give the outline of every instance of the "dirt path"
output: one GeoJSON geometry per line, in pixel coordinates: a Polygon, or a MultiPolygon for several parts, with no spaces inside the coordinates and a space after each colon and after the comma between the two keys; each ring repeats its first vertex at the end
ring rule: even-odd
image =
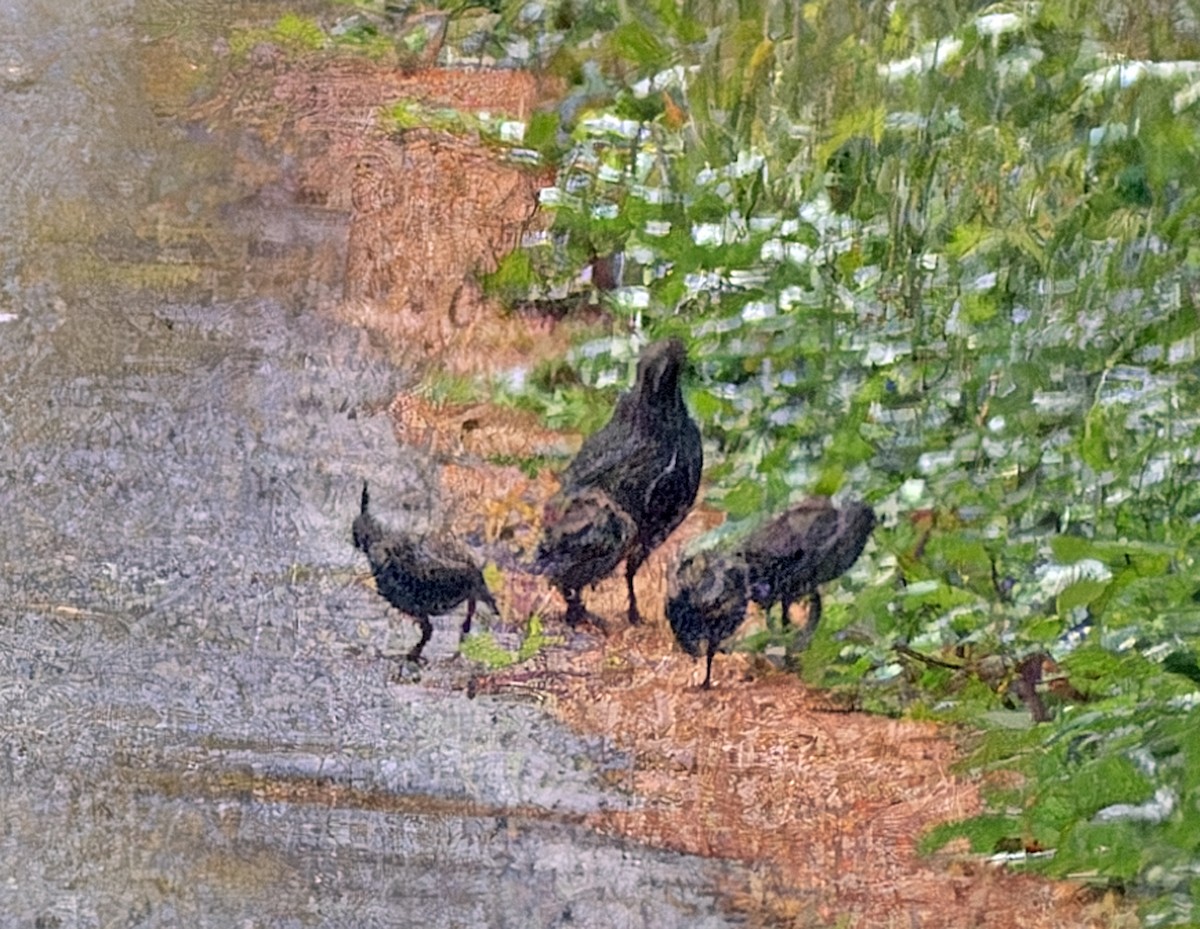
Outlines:
{"type": "MultiPolygon", "coordinates": [[[[591,814],[591,828],[661,848],[750,863],[758,882],[724,889],[731,907],[742,912],[750,926],[1069,927],[1137,924],[1114,900],[1072,886],[1004,873],[977,857],[947,852],[929,859],[916,855],[915,844],[931,825],[979,811],[978,783],[951,774],[959,750],[937,726],[841,711],[794,679],[742,654],[718,659],[714,691],[697,691],[698,667],[675,647],[661,614],[666,574],[680,545],[720,517],[698,510],[640,573],[639,601],[650,606],[648,624],[636,630],[622,628],[620,580],[608,581],[588,601],[617,631],[604,641],[582,634],[522,665],[473,681],[479,691],[529,694],[580,733],[605,736],[636,760],[614,780],[642,801],[636,810],[591,814]]],[[[381,336],[389,350],[429,372],[492,372],[561,354],[571,340],[571,324],[505,315],[487,302],[473,281],[540,221],[535,194],[542,179],[468,140],[429,131],[390,135],[378,122],[378,107],[402,98],[525,116],[554,92],[524,74],[432,71],[401,75],[366,63],[341,61],[305,68],[281,64],[267,76],[239,77],[209,108],[263,131],[274,128],[297,157],[294,185],[315,201],[349,211],[348,282],[339,313],[381,336]]],[[[419,388],[397,397],[392,408],[399,440],[424,449],[439,467],[444,515],[460,532],[481,531],[487,542],[526,550],[536,535],[537,512],[555,485],[551,477],[528,478],[515,468],[487,465],[485,460],[569,447],[578,437],[556,436],[510,410],[432,402],[419,388]]],[[[510,631],[554,599],[537,579],[512,573],[498,597],[510,631]]],[[[446,687],[463,685],[433,673],[446,687]]]]}

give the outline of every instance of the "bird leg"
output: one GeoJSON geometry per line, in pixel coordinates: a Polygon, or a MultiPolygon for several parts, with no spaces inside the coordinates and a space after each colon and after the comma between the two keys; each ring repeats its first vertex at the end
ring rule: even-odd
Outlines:
{"type": "Polygon", "coordinates": [[[468,600],[466,617],[461,627],[460,642],[470,631],[476,606],[474,598],[468,600]]]}
{"type": "Polygon", "coordinates": [[[407,660],[420,664],[425,662],[421,654],[423,649],[430,639],[433,631],[432,624],[428,617],[416,617],[421,629],[421,637],[417,644],[411,649],[407,655],[407,660]]]}
{"type": "Polygon", "coordinates": [[[575,627],[586,618],[586,611],[582,603],[579,589],[567,589],[562,592],[567,605],[564,620],[569,626],[575,627]]]}
{"type": "Polygon", "coordinates": [[[631,554],[626,561],[626,576],[628,596],[628,620],[631,625],[638,625],[641,621],[634,588],[634,577],[644,558],[639,554],[631,554]]]}
{"type": "Polygon", "coordinates": [[[711,689],[711,676],[713,659],[716,649],[716,645],[711,638],[708,642],[706,676],[701,688],[706,690],[711,689]]]}
{"type": "Polygon", "coordinates": [[[817,625],[821,617],[822,605],[819,591],[813,590],[810,597],[808,615],[805,627],[798,636],[796,644],[798,649],[804,649],[808,647],[815,633],[817,625]]]}
{"type": "Polygon", "coordinates": [[[790,608],[792,601],[788,598],[784,597],[781,602],[782,610],[781,625],[781,629],[785,630],[791,625],[790,614],[790,608]]]}
{"type": "Polygon", "coordinates": [[[587,621],[597,628],[603,635],[608,636],[608,628],[602,619],[586,609],[582,603],[580,590],[576,589],[570,589],[562,591],[568,607],[562,619],[574,629],[582,622],[587,621]]]}

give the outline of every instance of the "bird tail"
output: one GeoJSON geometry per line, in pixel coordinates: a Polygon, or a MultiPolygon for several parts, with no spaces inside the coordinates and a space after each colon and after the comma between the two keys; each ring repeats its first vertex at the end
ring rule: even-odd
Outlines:
{"type": "Polygon", "coordinates": [[[364,479],[361,497],[360,513],[352,523],[352,539],[354,546],[365,553],[372,543],[378,539],[382,530],[378,523],[368,513],[369,501],[368,484],[364,479]]]}

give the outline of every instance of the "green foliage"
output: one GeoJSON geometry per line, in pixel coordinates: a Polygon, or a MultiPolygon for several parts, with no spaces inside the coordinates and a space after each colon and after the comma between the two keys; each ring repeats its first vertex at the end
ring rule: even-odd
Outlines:
{"type": "Polygon", "coordinates": [[[284,14],[276,23],[273,31],[275,36],[280,43],[287,47],[315,49],[320,48],[325,44],[325,36],[319,25],[315,21],[301,17],[295,14],[284,14]]]}
{"type": "MultiPolygon", "coordinates": [[[[588,435],[603,426],[610,417],[616,394],[614,389],[589,387],[582,382],[576,369],[560,362],[546,362],[535,368],[521,384],[494,384],[491,400],[495,403],[537,413],[553,428],[577,430],[588,435]]],[[[612,373],[612,384],[627,385],[626,373],[623,369],[620,374],[612,373]]]]}
{"type": "Polygon", "coordinates": [[[531,115],[524,137],[524,144],[529,148],[540,153],[543,157],[548,159],[556,157],[559,152],[557,137],[560,126],[560,121],[557,114],[550,112],[538,112],[531,115]]]}
{"type": "Polygon", "coordinates": [[[480,386],[476,379],[452,373],[444,369],[434,369],[428,373],[421,383],[421,393],[434,403],[466,404],[480,401],[480,386]]]}
{"type": "Polygon", "coordinates": [[[460,645],[460,653],[469,660],[485,665],[490,671],[510,666],[516,659],[514,653],[501,647],[497,642],[490,631],[472,633],[464,637],[460,645]]]}
{"type": "Polygon", "coordinates": [[[670,54],[668,48],[646,24],[638,21],[629,21],[620,24],[608,34],[606,40],[608,52],[614,57],[628,61],[638,67],[656,71],[668,65],[670,54]]]}
{"type": "Polygon", "coordinates": [[[1200,710],[1194,699],[1177,699],[1161,703],[1108,701],[1065,715],[1056,727],[1041,727],[1020,733],[999,730],[985,736],[975,758],[977,765],[1015,767],[1026,776],[1028,788],[995,792],[990,798],[994,811],[964,823],[939,826],[923,840],[930,850],[957,836],[965,836],[976,851],[994,852],[1013,842],[1019,847],[1033,842],[1055,853],[1026,863],[1057,877],[1091,871],[1154,896],[1153,910],[1176,920],[1190,907],[1186,900],[1194,869],[1200,810],[1186,798],[1196,796],[1199,746],[1194,736],[1200,710]]]}
{"type": "MultiPolygon", "coordinates": [[[[436,129],[459,135],[467,135],[497,146],[509,147],[516,140],[515,135],[524,132],[524,125],[511,120],[444,107],[431,107],[414,100],[402,100],[386,108],[382,114],[384,127],[397,132],[415,128],[436,129]]],[[[529,280],[522,282],[528,288],[529,280]]]]}
{"type": "Polygon", "coordinates": [[[563,643],[561,637],[546,635],[542,618],[536,614],[530,618],[526,632],[518,649],[514,651],[506,649],[499,645],[490,631],[472,633],[463,639],[460,650],[464,657],[480,663],[493,670],[524,662],[535,657],[542,649],[563,643]]]}
{"type": "Polygon", "coordinates": [[[536,614],[530,617],[526,634],[517,653],[517,662],[524,662],[535,656],[544,648],[562,643],[561,637],[553,636],[547,636],[544,631],[544,624],[542,618],[536,614]]]}
{"type": "Polygon", "coordinates": [[[502,299],[514,300],[526,294],[534,283],[535,277],[533,263],[528,252],[519,248],[504,256],[499,262],[495,271],[480,278],[487,294],[502,299]]]}
{"type": "Polygon", "coordinates": [[[290,55],[301,56],[317,51],[332,48],[354,54],[378,58],[394,54],[396,47],[393,39],[383,34],[373,21],[353,15],[326,30],[319,21],[292,13],[281,15],[271,29],[236,27],[230,33],[230,48],[236,59],[243,59],[256,44],[271,43],[290,55]]]}

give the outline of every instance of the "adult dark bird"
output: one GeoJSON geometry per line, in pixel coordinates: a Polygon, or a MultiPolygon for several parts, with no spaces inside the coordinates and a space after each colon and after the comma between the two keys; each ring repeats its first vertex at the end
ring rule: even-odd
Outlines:
{"type": "Polygon", "coordinates": [[[677,338],[650,343],[640,354],[634,386],[619,398],[609,423],[586,439],[577,455],[563,473],[561,497],[568,498],[590,488],[603,491],[616,506],[631,518],[637,531],[623,556],[625,561],[630,624],[641,622],[634,589],[634,575],[651,552],[681,523],[691,507],[698,489],[703,461],[700,432],[684,405],[679,380],[686,357],[685,345],[677,338]]]}
{"type": "Polygon", "coordinates": [[[819,585],[834,579],[847,571],[859,557],[876,523],[875,515],[870,507],[860,502],[851,502],[841,508],[834,507],[828,498],[812,497],[790,508],[753,531],[741,542],[740,551],[749,568],[749,591],[752,599],[767,611],[776,602],[782,602],[784,626],[789,623],[789,610],[792,603],[806,596],[810,601],[810,613],[799,647],[803,648],[811,640],[821,613],[819,585]]]}
{"type": "Polygon", "coordinates": [[[485,583],[480,567],[468,549],[452,538],[436,535],[415,536],[385,528],[369,512],[368,484],[364,481],[359,514],[352,523],[353,545],[367,555],[379,594],[400,611],[417,619],[421,629],[421,638],[406,656],[410,661],[420,662],[422,651],[432,635],[431,616],[448,613],[464,601],[468,603],[466,617],[461,629],[460,639],[470,631],[477,601],[483,602],[498,616],[499,610],[485,583]]]}
{"type": "Polygon", "coordinates": [[[720,643],[733,634],[743,621],[748,601],[749,569],[742,555],[709,549],[684,559],[679,565],[670,585],[666,609],[666,614],[677,642],[690,656],[699,657],[701,643],[706,641],[706,675],[702,686],[705,690],[711,687],[713,657],[720,643]]]}
{"type": "Polygon", "coordinates": [[[565,599],[567,606],[565,621],[574,627],[588,615],[581,601],[581,589],[611,574],[623,559],[627,558],[637,538],[637,527],[632,518],[601,489],[591,487],[556,494],[546,506],[543,524],[543,532],[535,562],[537,569],[545,574],[565,599]]]}

